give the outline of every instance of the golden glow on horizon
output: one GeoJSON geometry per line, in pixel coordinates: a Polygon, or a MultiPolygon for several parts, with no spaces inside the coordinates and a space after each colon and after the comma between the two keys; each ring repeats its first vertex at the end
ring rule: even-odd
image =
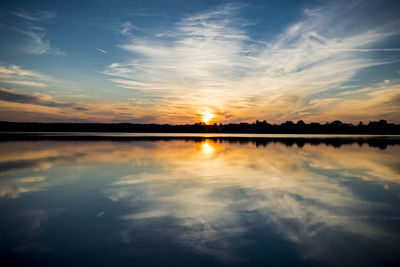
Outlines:
{"type": "Polygon", "coordinates": [[[214,118],[214,114],[210,112],[206,111],[208,112],[204,112],[202,115],[202,120],[201,118],[202,122],[204,122],[206,124],[207,124],[214,118]]]}

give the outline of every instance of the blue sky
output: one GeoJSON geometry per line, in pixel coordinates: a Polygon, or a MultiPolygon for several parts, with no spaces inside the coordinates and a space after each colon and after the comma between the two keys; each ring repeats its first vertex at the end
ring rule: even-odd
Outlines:
{"type": "Polygon", "coordinates": [[[400,4],[396,1],[75,1],[2,1],[0,10],[0,120],[17,121],[69,121],[191,123],[198,121],[206,115],[214,122],[232,122],[262,120],[277,122],[302,119],[308,122],[315,121],[323,122],[338,119],[349,122],[383,119],[400,123],[400,93],[399,89],[400,67],[400,4]]]}

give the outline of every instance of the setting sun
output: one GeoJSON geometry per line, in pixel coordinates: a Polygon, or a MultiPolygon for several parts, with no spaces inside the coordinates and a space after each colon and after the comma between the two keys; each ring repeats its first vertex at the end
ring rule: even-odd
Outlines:
{"type": "Polygon", "coordinates": [[[214,118],[214,114],[213,114],[209,112],[205,112],[204,114],[203,112],[202,119],[200,120],[206,124],[208,124],[211,120],[212,119],[214,118]]]}

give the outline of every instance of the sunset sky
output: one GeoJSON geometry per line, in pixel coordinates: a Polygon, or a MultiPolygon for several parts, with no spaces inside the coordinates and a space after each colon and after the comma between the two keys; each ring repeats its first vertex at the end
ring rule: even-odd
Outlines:
{"type": "Polygon", "coordinates": [[[345,122],[353,122],[384,119],[400,124],[400,1],[210,1],[180,0],[151,1],[96,0],[86,1],[7,1],[0,2],[0,121],[81,122],[116,122],[190,124],[208,118],[210,123],[249,122],[261,120],[277,123],[287,121],[324,122],[338,119],[345,122]]]}

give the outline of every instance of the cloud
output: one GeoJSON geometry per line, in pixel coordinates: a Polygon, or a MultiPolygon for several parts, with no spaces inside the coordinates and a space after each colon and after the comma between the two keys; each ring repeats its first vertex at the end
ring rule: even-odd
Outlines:
{"type": "Polygon", "coordinates": [[[47,83],[53,81],[52,77],[30,70],[24,69],[20,66],[12,65],[0,65],[0,83],[14,84],[17,85],[33,87],[42,88],[49,86],[47,83]]]}
{"type": "MultiPolygon", "coordinates": [[[[351,5],[335,2],[312,9],[306,9],[300,18],[283,28],[276,36],[266,32],[254,33],[256,23],[250,18],[244,19],[242,13],[248,7],[231,4],[220,6],[214,9],[184,16],[158,36],[148,34],[128,21],[118,25],[120,33],[127,37],[117,46],[127,55],[105,67],[103,71],[107,83],[119,86],[115,90],[124,94],[123,100],[115,102],[103,98],[102,102],[89,101],[75,106],[69,106],[73,100],[67,100],[68,94],[59,94],[56,99],[50,100],[60,105],[37,105],[31,107],[25,102],[2,102],[2,116],[21,120],[24,116],[23,111],[31,120],[76,121],[182,123],[192,123],[199,120],[203,111],[215,114],[215,121],[224,123],[244,121],[266,120],[273,122],[302,119],[307,122],[339,119],[354,122],[379,119],[385,113],[385,119],[400,123],[398,116],[389,113],[397,110],[395,89],[386,88],[382,81],[390,81],[386,86],[396,86],[399,82],[397,77],[381,76],[376,83],[363,86],[356,80],[363,80],[358,75],[379,65],[397,62],[399,49],[387,42],[397,37],[400,22],[384,18],[376,19],[381,11],[371,12],[371,2],[355,2],[351,5]],[[64,112],[71,108],[85,112],[73,113],[64,112]],[[357,12],[361,5],[367,12],[357,12]],[[134,31],[141,31],[140,35],[133,36],[134,31]]],[[[46,36],[45,23],[55,18],[55,13],[41,13],[13,12],[23,23],[14,28],[31,39],[30,53],[39,55],[57,53],[46,36]]],[[[14,65],[0,65],[0,80],[2,87],[15,86],[19,90],[23,87],[44,88],[62,87],[67,90],[72,87],[65,82],[56,84],[52,77],[14,65]]],[[[101,53],[108,52],[100,48],[94,48],[101,53]]]]}
{"type": "Polygon", "coordinates": [[[132,102],[126,103],[121,102],[109,103],[97,103],[69,102],[55,99],[51,96],[46,94],[33,93],[22,93],[0,87],[0,120],[15,121],[40,121],[57,122],[61,121],[66,122],[123,122],[142,123],[155,122],[160,118],[154,115],[155,112],[148,112],[149,102],[140,102],[136,103],[132,102]]]}
{"type": "Polygon", "coordinates": [[[49,76],[47,76],[31,70],[22,69],[22,67],[20,66],[13,65],[5,66],[1,66],[0,64],[0,75],[5,75],[3,74],[10,75],[14,75],[22,77],[32,77],[42,79],[49,79],[49,76]]]}
{"type": "Polygon", "coordinates": [[[54,48],[50,45],[50,41],[48,40],[44,31],[42,28],[33,28],[26,30],[21,30],[17,28],[15,28],[18,32],[30,38],[31,42],[27,44],[26,48],[26,52],[30,54],[37,55],[49,54],[56,55],[66,55],[65,53],[58,48],[54,48]]]}
{"type": "Polygon", "coordinates": [[[384,118],[390,121],[398,121],[398,116],[400,109],[398,101],[400,97],[400,85],[385,82],[373,87],[368,87],[352,91],[345,91],[332,96],[327,96],[323,98],[317,98],[310,100],[303,109],[299,109],[299,114],[307,114],[311,120],[317,120],[322,118],[327,121],[332,121],[335,119],[340,118],[346,121],[353,121],[353,114],[357,114],[356,120],[368,121],[372,118],[376,120],[384,118]]]}
{"type": "MultiPolygon", "coordinates": [[[[393,62],[390,54],[400,51],[398,47],[381,47],[386,40],[399,34],[398,28],[399,22],[382,20],[369,27],[363,27],[363,21],[368,22],[370,18],[359,14],[354,17],[354,11],[362,5],[372,10],[368,3],[362,2],[347,6],[341,2],[314,9],[307,9],[300,20],[290,25],[279,34],[267,40],[253,40],[248,31],[250,23],[244,23],[240,16],[241,7],[233,5],[225,5],[210,11],[184,17],[167,32],[160,37],[138,36],[119,46],[129,54],[128,60],[110,64],[103,73],[111,77],[110,81],[123,88],[133,89],[144,93],[153,90],[167,93],[176,100],[168,100],[169,110],[181,105],[187,104],[194,107],[186,111],[195,117],[195,107],[229,111],[233,114],[228,120],[222,118],[215,118],[220,121],[237,121],[244,118],[251,119],[268,118],[274,121],[292,119],[301,112],[309,99],[322,92],[334,94],[334,90],[350,81],[363,69],[393,62]],[[385,56],[376,57],[374,53],[389,53],[385,56]]],[[[315,114],[301,114],[305,120],[315,114]]],[[[170,117],[171,122],[178,117],[170,117]]]]}
{"type": "Polygon", "coordinates": [[[49,52],[51,48],[49,40],[45,39],[45,33],[40,30],[35,31],[33,30],[28,31],[22,30],[17,29],[17,31],[31,39],[31,43],[29,43],[26,49],[28,53],[36,55],[40,55],[45,54],[49,52]]]}
{"type": "Polygon", "coordinates": [[[17,93],[12,90],[8,90],[3,88],[0,88],[0,100],[2,101],[9,102],[26,104],[30,104],[49,107],[60,107],[62,108],[67,107],[71,107],[78,110],[86,110],[85,108],[75,105],[77,104],[71,103],[66,103],[55,101],[51,97],[47,95],[35,94],[31,94],[17,93]]]}
{"type": "Polygon", "coordinates": [[[118,79],[107,79],[110,81],[117,83],[119,83],[119,86],[125,88],[134,89],[148,87],[151,85],[143,82],[140,82],[132,80],[118,79]]]}
{"type": "Polygon", "coordinates": [[[55,12],[47,11],[31,12],[27,12],[21,11],[19,12],[9,12],[12,14],[23,19],[35,22],[46,21],[50,20],[56,17],[56,13],[55,12]]]}
{"type": "Polygon", "coordinates": [[[22,19],[24,23],[17,26],[12,26],[13,29],[29,38],[30,42],[27,44],[25,49],[27,53],[35,55],[51,54],[54,55],[65,55],[65,53],[58,48],[51,47],[50,41],[47,37],[46,30],[42,26],[38,26],[38,24],[46,22],[56,17],[56,15],[54,12],[46,11],[40,11],[38,12],[9,12],[12,14],[22,19]]]}
{"type": "Polygon", "coordinates": [[[1,82],[11,84],[27,86],[34,87],[38,87],[40,88],[47,87],[47,85],[43,83],[40,83],[32,81],[27,81],[9,80],[1,80],[1,82]]]}
{"type": "Polygon", "coordinates": [[[133,35],[131,31],[134,30],[141,31],[138,27],[134,26],[131,22],[127,21],[121,25],[120,35],[121,34],[125,36],[132,37],[133,35]]]}

